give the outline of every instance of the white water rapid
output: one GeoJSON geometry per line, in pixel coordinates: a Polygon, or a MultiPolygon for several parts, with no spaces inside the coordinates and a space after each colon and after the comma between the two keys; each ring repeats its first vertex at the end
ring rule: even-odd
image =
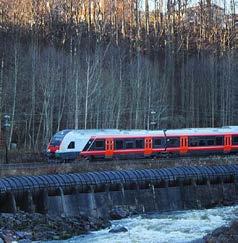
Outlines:
{"type": "MultiPolygon", "coordinates": [[[[59,241],[57,242],[72,243],[86,243],[90,242],[97,243],[155,243],[175,242],[176,243],[189,242],[200,239],[208,233],[221,226],[229,224],[234,219],[238,216],[238,206],[234,206],[230,207],[226,207],[202,210],[196,210],[182,211],[163,213],[148,214],[116,221],[112,221],[112,228],[89,233],[89,234],[76,237],[63,241],[59,241]],[[122,226],[127,228],[129,232],[117,233],[109,233],[109,230],[118,226],[122,226]]],[[[56,242],[55,240],[50,242],[56,242]]]]}

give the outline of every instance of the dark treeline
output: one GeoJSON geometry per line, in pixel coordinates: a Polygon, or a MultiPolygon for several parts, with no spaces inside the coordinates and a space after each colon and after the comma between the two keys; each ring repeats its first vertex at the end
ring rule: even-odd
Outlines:
{"type": "Polygon", "coordinates": [[[150,6],[148,1],[130,0],[13,0],[0,0],[0,104],[1,114],[8,113],[11,117],[10,142],[16,142],[21,148],[37,150],[45,146],[54,132],[67,128],[112,128],[131,129],[136,128],[151,129],[151,119],[157,123],[156,128],[209,127],[238,124],[238,104],[237,17],[234,3],[226,7],[226,0],[221,8],[208,0],[200,0],[197,6],[190,7],[187,0],[152,0],[150,6]]]}

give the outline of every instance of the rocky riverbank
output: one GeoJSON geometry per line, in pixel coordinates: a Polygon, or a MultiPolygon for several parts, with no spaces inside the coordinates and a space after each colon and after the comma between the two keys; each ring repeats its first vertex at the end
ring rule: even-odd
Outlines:
{"type": "Polygon", "coordinates": [[[9,214],[4,213],[0,214],[0,243],[2,242],[9,243],[13,241],[21,242],[25,242],[51,240],[57,240],[70,238],[70,237],[86,233],[89,231],[102,229],[110,226],[110,221],[100,218],[93,218],[84,216],[72,217],[57,217],[35,213],[31,214],[23,212],[19,212],[15,214],[9,214]]]}
{"type": "Polygon", "coordinates": [[[203,238],[204,242],[209,243],[223,243],[238,242],[238,220],[234,220],[229,226],[224,226],[220,227],[215,230],[210,234],[207,235],[203,238]]]}

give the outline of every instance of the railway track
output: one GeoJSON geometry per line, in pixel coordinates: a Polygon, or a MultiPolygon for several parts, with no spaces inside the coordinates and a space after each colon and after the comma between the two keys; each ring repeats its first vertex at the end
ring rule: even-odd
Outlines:
{"type": "MultiPolygon", "coordinates": [[[[37,168],[46,167],[59,166],[63,165],[70,164],[72,165],[85,163],[90,164],[94,164],[115,163],[119,164],[138,163],[144,163],[161,162],[161,163],[170,161],[174,161],[178,160],[182,162],[183,161],[191,160],[212,159],[218,159],[222,158],[223,159],[232,157],[230,156],[232,155],[226,156],[215,156],[187,157],[170,157],[164,158],[150,159],[146,158],[142,159],[128,159],[118,160],[114,159],[96,160],[91,161],[85,160],[66,162],[62,162],[55,160],[50,160],[42,162],[43,161],[30,163],[29,162],[21,163],[14,163],[0,164],[0,169],[4,169],[29,168],[37,168]]],[[[238,154],[236,157],[238,160],[238,154]]]]}
{"type": "Polygon", "coordinates": [[[136,169],[159,168],[171,167],[188,166],[201,166],[210,165],[233,164],[238,164],[238,155],[227,155],[223,156],[212,156],[190,157],[171,157],[167,158],[147,159],[139,159],[117,160],[107,160],[87,161],[89,160],[76,161],[69,163],[62,163],[55,161],[51,161],[28,163],[20,163],[0,164],[0,177],[22,175],[31,175],[50,174],[80,172],[114,170],[136,169]]]}

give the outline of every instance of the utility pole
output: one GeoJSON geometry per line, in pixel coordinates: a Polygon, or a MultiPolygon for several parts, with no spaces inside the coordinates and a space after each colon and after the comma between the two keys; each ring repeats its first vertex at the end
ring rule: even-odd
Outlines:
{"type": "Polygon", "coordinates": [[[156,111],[152,110],[150,112],[150,122],[149,126],[150,124],[150,129],[153,130],[155,130],[157,125],[156,119],[155,115],[156,117],[156,111]]]}
{"type": "Polygon", "coordinates": [[[5,157],[6,155],[5,161],[7,165],[8,163],[8,149],[9,133],[9,129],[11,125],[10,122],[10,116],[6,114],[3,117],[3,126],[5,138],[5,157]]]}

